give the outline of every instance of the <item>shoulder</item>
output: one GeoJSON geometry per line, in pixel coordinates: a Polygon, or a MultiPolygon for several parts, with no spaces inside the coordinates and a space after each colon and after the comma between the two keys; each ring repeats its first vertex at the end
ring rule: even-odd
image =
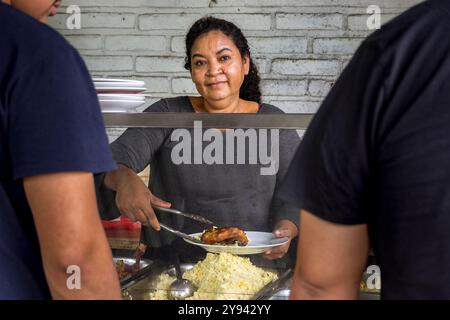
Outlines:
{"type": "Polygon", "coordinates": [[[364,46],[377,50],[380,53],[400,47],[414,46],[418,43],[432,41],[433,37],[430,35],[437,36],[442,36],[441,41],[446,43],[450,42],[447,35],[450,24],[450,2],[447,0],[429,0],[412,7],[403,13],[399,15],[384,25],[378,30],[369,36],[363,43],[364,46]]]}
{"type": "MultiPolygon", "coordinates": [[[[57,31],[33,18],[9,6],[0,2],[0,82],[9,83],[21,83],[25,85],[29,84],[32,76],[39,75],[40,80],[35,83],[35,90],[56,79],[60,79],[65,76],[64,81],[73,83],[82,88],[86,85],[83,84],[89,76],[87,69],[81,57],[78,53],[57,31]],[[2,72],[7,69],[10,72],[2,72]]],[[[63,84],[59,81],[58,85],[65,89],[68,85],[64,88],[63,84]]]]}
{"type": "Polygon", "coordinates": [[[19,67],[26,67],[26,65],[32,65],[37,62],[50,59],[54,57],[64,57],[68,54],[73,55],[76,51],[57,31],[33,18],[7,5],[0,3],[0,41],[1,47],[10,49],[5,52],[7,60],[14,60],[20,63],[19,67]]]}
{"type": "Polygon", "coordinates": [[[144,112],[193,112],[193,109],[187,96],[176,96],[178,97],[164,98],[159,100],[148,107],[144,112]]]}
{"type": "Polygon", "coordinates": [[[265,103],[262,103],[260,109],[260,113],[276,113],[281,114],[286,113],[283,111],[279,108],[273,105],[265,103]]]}

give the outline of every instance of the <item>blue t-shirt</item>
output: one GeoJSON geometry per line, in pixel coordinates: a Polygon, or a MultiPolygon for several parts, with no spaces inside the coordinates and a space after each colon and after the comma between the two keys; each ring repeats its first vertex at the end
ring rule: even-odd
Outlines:
{"type": "Polygon", "coordinates": [[[115,169],[115,164],[112,159],[96,94],[89,74],[79,54],[56,32],[47,26],[7,5],[0,3],[0,264],[0,299],[32,299],[51,298],[43,270],[38,240],[31,212],[24,193],[22,177],[54,172],[81,171],[97,173],[115,169]]]}

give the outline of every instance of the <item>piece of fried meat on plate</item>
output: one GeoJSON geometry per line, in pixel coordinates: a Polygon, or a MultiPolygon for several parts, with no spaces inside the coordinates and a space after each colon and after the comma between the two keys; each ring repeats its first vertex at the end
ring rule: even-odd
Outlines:
{"type": "Polygon", "coordinates": [[[246,246],[249,241],[244,231],[237,227],[223,227],[219,228],[215,226],[204,231],[201,237],[201,241],[207,244],[236,244],[236,243],[240,246],[246,246]]]}

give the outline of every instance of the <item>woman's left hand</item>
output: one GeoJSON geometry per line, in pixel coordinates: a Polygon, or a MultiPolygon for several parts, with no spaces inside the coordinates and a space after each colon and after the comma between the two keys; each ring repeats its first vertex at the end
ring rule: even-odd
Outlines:
{"type": "Polygon", "coordinates": [[[274,229],[273,233],[277,238],[288,237],[289,241],[283,245],[275,247],[263,253],[263,257],[270,260],[280,259],[287,253],[290,246],[291,241],[298,235],[298,230],[296,225],[292,221],[288,220],[280,220],[274,229]]]}

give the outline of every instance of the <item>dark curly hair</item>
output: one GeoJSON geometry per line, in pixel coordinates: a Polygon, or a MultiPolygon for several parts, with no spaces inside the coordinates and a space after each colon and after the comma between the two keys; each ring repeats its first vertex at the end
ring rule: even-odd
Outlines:
{"type": "Polygon", "coordinates": [[[239,50],[242,57],[248,56],[250,60],[250,66],[248,75],[245,76],[244,81],[240,89],[240,97],[245,100],[254,101],[261,104],[260,79],[259,74],[256,66],[251,59],[249,46],[247,40],[240,29],[234,24],[226,20],[215,18],[210,16],[206,16],[196,21],[191,27],[186,36],[185,42],[186,46],[185,69],[191,71],[191,50],[194,43],[198,37],[211,31],[219,30],[220,31],[231,39],[239,50]]]}

